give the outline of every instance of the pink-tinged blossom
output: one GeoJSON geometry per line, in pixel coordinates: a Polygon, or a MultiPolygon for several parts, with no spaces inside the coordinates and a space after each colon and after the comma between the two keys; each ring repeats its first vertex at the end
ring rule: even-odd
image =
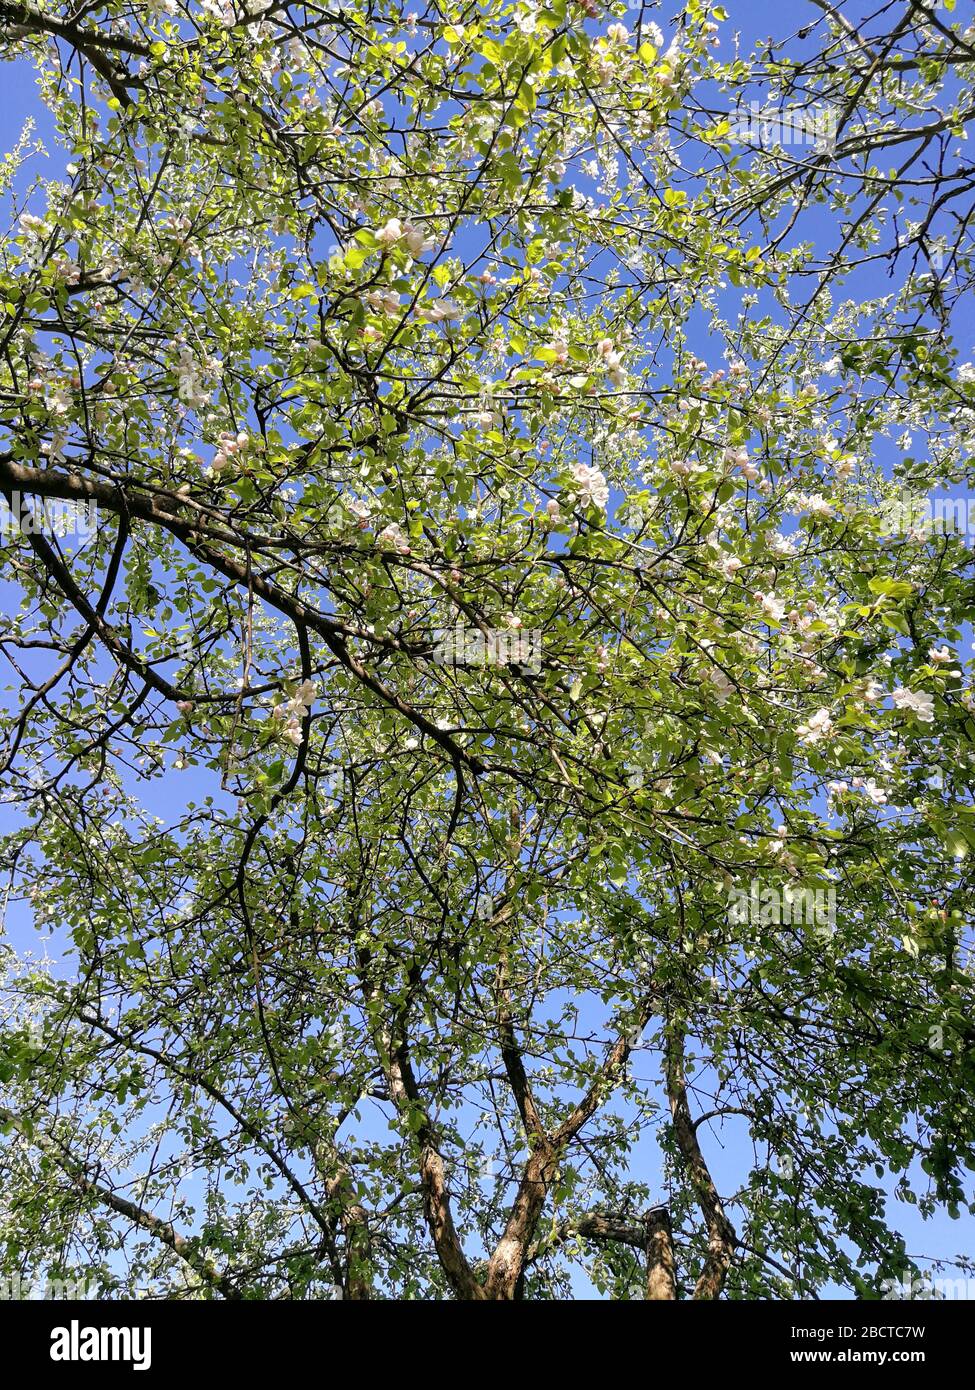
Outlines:
{"type": "Polygon", "coordinates": [[[399,524],[394,522],[387,525],[377,536],[377,541],[381,545],[395,549],[403,554],[410,554],[410,548],[409,543],[399,524]]]}
{"type": "Polygon", "coordinates": [[[607,481],[603,473],[596,467],[581,462],[573,465],[572,474],[574,483],[584,506],[593,505],[602,510],[606,510],[609,494],[607,481]]]}

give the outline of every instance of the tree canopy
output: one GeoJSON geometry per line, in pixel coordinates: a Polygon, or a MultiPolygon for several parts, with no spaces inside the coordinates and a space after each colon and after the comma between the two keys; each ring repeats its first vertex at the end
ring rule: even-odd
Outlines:
{"type": "Polygon", "coordinates": [[[746,43],[737,13],[693,0],[677,15],[590,0],[313,4],[271,0],[92,0],[72,6],[1,1],[4,71],[34,69],[50,131],[8,132],[2,192],[0,412],[3,865],[8,919],[0,994],[0,1248],[4,1270],[84,1269],[108,1297],[357,1298],[809,1298],[836,1285],[868,1299],[920,1268],[897,1226],[897,1199],[937,1218],[969,1208],[975,1138],[968,928],[975,708],[969,655],[975,590],[967,509],[975,372],[954,340],[972,283],[974,33],[944,4],[802,5],[801,27],[746,43]]]}

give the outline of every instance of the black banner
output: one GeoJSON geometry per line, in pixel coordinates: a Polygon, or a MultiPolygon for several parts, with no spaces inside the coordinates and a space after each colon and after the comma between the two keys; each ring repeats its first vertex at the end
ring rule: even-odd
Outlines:
{"type": "MultiPolygon", "coordinates": [[[[428,1319],[435,1319],[438,1336],[444,1331],[443,1319],[464,1316],[456,1303],[365,1303],[83,1302],[0,1302],[0,1333],[8,1350],[27,1370],[40,1369],[55,1380],[110,1376],[145,1377],[236,1371],[254,1377],[324,1356],[332,1366],[337,1348],[365,1353],[372,1374],[388,1355],[390,1366],[404,1369],[417,1356],[428,1357],[417,1337],[428,1319]],[[404,1314],[411,1319],[406,1335],[363,1343],[343,1340],[364,1330],[377,1331],[390,1321],[398,1326],[404,1314]]],[[[869,1366],[898,1370],[948,1369],[957,1364],[970,1320],[966,1302],[917,1300],[882,1302],[737,1303],[641,1303],[617,1325],[638,1336],[674,1342],[686,1367],[720,1367],[746,1374],[750,1369],[789,1370],[802,1366],[825,1373],[833,1366],[869,1366]]],[[[594,1305],[582,1324],[575,1321],[564,1337],[546,1332],[544,1361],[551,1369],[566,1352],[576,1357],[590,1315],[597,1335],[604,1317],[616,1318],[609,1306],[594,1305]]],[[[492,1344],[487,1342],[476,1355],[479,1365],[492,1344]]]]}

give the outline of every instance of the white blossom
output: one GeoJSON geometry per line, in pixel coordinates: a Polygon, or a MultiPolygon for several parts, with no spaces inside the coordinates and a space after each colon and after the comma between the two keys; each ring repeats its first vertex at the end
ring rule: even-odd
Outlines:
{"type": "Polygon", "coordinates": [[[781,622],[785,614],[785,608],[783,602],[777,598],[775,594],[771,592],[765,593],[757,592],[754,597],[761,605],[764,615],[769,619],[776,622],[781,622]]]}
{"type": "Polygon", "coordinates": [[[799,725],[796,732],[801,741],[808,745],[814,745],[829,737],[832,731],[833,723],[829,710],[825,708],[820,708],[804,723],[799,725]]]}
{"type": "Polygon", "coordinates": [[[904,687],[893,690],[892,697],[895,707],[899,710],[906,710],[915,713],[919,721],[930,724],[934,719],[933,696],[927,692],[921,691],[912,691],[904,687]]]}

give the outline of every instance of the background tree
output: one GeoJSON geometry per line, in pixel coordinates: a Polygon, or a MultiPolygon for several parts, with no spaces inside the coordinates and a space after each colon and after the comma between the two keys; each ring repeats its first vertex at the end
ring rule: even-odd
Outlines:
{"type": "Polygon", "coordinates": [[[971,281],[970,32],[915,0],[863,16],[816,1],[798,31],[746,48],[723,10],[693,1],[677,19],[589,3],[396,6],[112,0],[72,8],[0,2],[6,58],[34,66],[66,165],[31,185],[28,132],[7,158],[2,179],[12,222],[1,260],[0,479],[7,502],[3,795],[12,817],[2,848],[11,914],[23,901],[63,961],[5,948],[1,1158],[6,1271],[83,1268],[110,1294],[145,1289],[188,1297],[572,1298],[591,1283],[612,1297],[808,1297],[834,1283],[871,1298],[918,1270],[884,1205],[891,1190],[931,1215],[966,1205],[973,1136],[968,922],[973,700],[965,659],[974,590],[965,533],[924,524],[915,499],[968,484],[975,369],[957,362],[951,325],[971,281]],[[42,510],[95,506],[94,534],[72,544],[42,510]]]}

